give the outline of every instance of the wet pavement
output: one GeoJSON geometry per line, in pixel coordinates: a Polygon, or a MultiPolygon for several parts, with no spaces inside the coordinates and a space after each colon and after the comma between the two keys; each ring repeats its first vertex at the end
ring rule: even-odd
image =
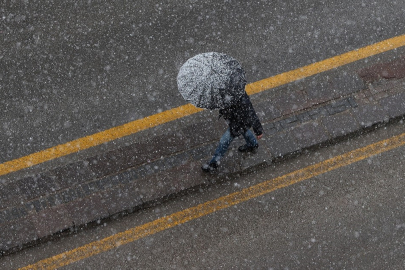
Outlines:
{"type": "Polygon", "coordinates": [[[317,75],[252,96],[252,102],[263,124],[265,137],[260,142],[259,150],[253,154],[240,154],[236,148],[243,143],[240,139],[233,143],[217,172],[212,174],[203,173],[200,168],[201,164],[210,158],[220,137],[227,127],[223,121],[219,120],[216,112],[204,111],[133,135],[118,147],[93,154],[79,155],[64,162],[25,173],[13,173],[3,180],[0,197],[2,208],[0,212],[0,249],[5,253],[45,240],[50,236],[111,217],[140,209],[185,193],[189,190],[227,180],[244,173],[257,170],[272,163],[282,161],[306,150],[330,144],[348,137],[372,130],[377,126],[401,119],[405,116],[405,59],[398,56],[395,60],[382,63],[375,60],[367,65],[354,64],[317,75]]]}
{"type": "Polygon", "coordinates": [[[18,158],[150,115],[186,104],[177,90],[176,76],[181,65],[189,58],[199,53],[214,51],[227,53],[239,61],[246,71],[248,82],[254,82],[362,47],[403,34],[405,9],[402,2],[376,0],[369,3],[362,0],[333,2],[320,0],[298,1],[263,1],[235,2],[210,0],[202,2],[191,0],[172,1],[151,0],[147,1],[70,1],[66,2],[6,1],[0,8],[0,122],[0,163],[18,158]]]}

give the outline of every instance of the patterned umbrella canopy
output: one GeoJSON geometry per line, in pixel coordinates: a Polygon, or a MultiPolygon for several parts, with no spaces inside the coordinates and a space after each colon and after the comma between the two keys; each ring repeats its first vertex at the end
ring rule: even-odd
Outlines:
{"type": "Polygon", "coordinates": [[[209,109],[220,109],[228,107],[238,100],[244,94],[246,85],[245,72],[237,60],[223,53],[211,52],[197,55],[191,58],[181,67],[177,77],[178,89],[184,99],[197,107],[209,109]]]}

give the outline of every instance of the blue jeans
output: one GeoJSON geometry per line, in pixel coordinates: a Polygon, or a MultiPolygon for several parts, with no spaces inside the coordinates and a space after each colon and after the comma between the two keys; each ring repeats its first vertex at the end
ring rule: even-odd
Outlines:
{"type": "MultiPolygon", "coordinates": [[[[228,148],[231,143],[235,138],[231,133],[229,129],[223,134],[223,135],[220,140],[219,144],[212,159],[209,163],[219,162],[219,161],[225,154],[228,149],[228,148]]],[[[248,130],[243,134],[244,140],[245,138],[246,143],[249,147],[253,147],[257,145],[258,143],[253,133],[249,130],[248,130]]]]}

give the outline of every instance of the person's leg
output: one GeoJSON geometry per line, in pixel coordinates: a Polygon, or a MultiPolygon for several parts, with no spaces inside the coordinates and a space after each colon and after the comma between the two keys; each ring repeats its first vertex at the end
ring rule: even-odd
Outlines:
{"type": "Polygon", "coordinates": [[[219,160],[224,156],[227,151],[229,147],[229,146],[234,139],[234,138],[231,134],[229,128],[223,135],[220,140],[219,144],[212,159],[211,159],[210,163],[214,163],[218,164],[219,160]]]}
{"type": "Polygon", "coordinates": [[[255,136],[251,131],[252,130],[247,130],[243,135],[245,140],[248,147],[255,147],[259,144],[258,143],[255,136]]]}
{"type": "Polygon", "coordinates": [[[243,135],[246,142],[246,144],[239,147],[239,151],[244,152],[248,152],[252,151],[257,148],[258,148],[258,143],[256,139],[254,134],[249,130],[247,130],[243,135]]]}

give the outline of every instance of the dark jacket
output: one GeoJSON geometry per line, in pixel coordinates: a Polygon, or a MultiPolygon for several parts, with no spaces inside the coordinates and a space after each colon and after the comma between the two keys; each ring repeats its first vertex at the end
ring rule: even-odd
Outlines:
{"type": "Polygon", "coordinates": [[[236,104],[226,108],[219,111],[220,117],[222,116],[228,123],[230,130],[232,136],[237,137],[245,132],[252,127],[254,132],[258,136],[263,133],[263,128],[250,100],[249,96],[245,93],[236,104]]]}

